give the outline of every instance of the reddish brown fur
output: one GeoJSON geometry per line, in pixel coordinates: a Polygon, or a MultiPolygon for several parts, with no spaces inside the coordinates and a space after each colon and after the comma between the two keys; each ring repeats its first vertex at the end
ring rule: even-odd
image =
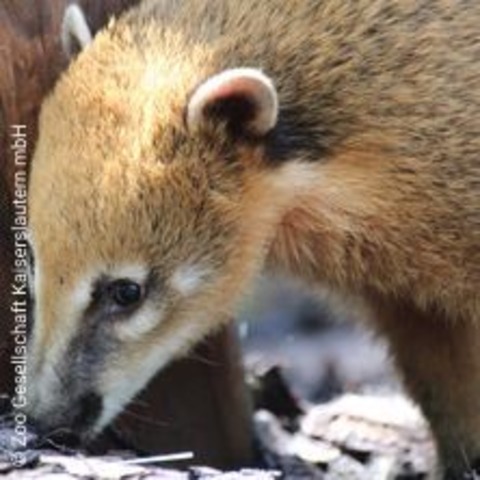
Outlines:
{"type": "MultiPolygon", "coordinates": [[[[69,70],[47,102],[42,115],[42,132],[32,174],[30,198],[32,228],[43,279],[40,296],[43,350],[49,349],[50,336],[61,328],[58,303],[90,265],[137,260],[159,268],[167,278],[178,264],[192,257],[204,259],[218,273],[214,282],[181,310],[209,312],[211,319],[202,334],[219,324],[263,264],[301,277],[313,286],[323,284],[363,299],[378,313],[372,325],[388,338],[411,393],[429,417],[451,479],[480,457],[480,294],[480,43],[478,39],[480,5],[477,1],[433,0],[396,2],[392,0],[322,1],[187,0],[181,3],[167,0],[149,0],[102,33],[69,70]],[[195,135],[187,131],[183,121],[189,95],[200,82],[224,69],[239,66],[259,67],[274,80],[279,93],[281,132],[291,143],[283,146],[289,158],[275,166],[275,147],[232,142],[221,125],[208,125],[195,135]]],[[[158,325],[157,334],[126,347],[125,364],[151,347],[168,329],[173,337],[180,320],[173,306],[168,325],[158,325]]],[[[167,297],[179,308],[174,292],[167,297]]]]}

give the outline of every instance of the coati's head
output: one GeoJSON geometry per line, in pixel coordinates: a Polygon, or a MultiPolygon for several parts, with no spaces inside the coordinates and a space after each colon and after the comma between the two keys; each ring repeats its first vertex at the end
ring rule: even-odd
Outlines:
{"type": "Polygon", "coordinates": [[[49,428],[64,426],[96,432],[102,429],[161,367],[224,321],[260,266],[278,214],[296,180],[289,173],[290,166],[266,166],[264,140],[277,122],[277,94],[273,82],[259,70],[242,68],[211,72],[201,49],[187,61],[181,56],[181,39],[170,38],[170,54],[162,57],[161,52],[138,51],[127,28],[114,27],[97,37],[72,65],[43,106],[39,138],[31,172],[29,209],[35,267],[34,278],[35,322],[31,345],[30,413],[35,420],[49,428]]]}

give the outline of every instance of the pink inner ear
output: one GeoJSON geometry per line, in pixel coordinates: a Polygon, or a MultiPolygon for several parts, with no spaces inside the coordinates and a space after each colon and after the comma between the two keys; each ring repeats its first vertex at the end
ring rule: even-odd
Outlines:
{"type": "MultiPolygon", "coordinates": [[[[248,129],[258,134],[263,134],[270,130],[276,123],[278,109],[276,91],[270,79],[256,69],[240,68],[225,71],[209,79],[197,88],[190,100],[187,112],[187,123],[190,128],[195,128],[203,122],[207,108],[214,106],[225,99],[243,97],[254,107],[254,118],[250,119],[244,126],[248,129]]],[[[232,118],[233,123],[238,118],[232,118]]]]}
{"type": "Polygon", "coordinates": [[[237,97],[242,96],[251,97],[255,102],[257,94],[253,85],[246,79],[231,79],[228,83],[214,86],[205,99],[204,107],[223,99],[233,96],[237,97]]]}

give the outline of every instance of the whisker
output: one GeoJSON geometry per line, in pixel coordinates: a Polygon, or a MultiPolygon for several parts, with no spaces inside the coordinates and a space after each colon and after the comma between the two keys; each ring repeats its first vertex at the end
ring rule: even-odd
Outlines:
{"type": "Polygon", "coordinates": [[[128,409],[123,410],[123,414],[130,417],[138,420],[148,425],[152,425],[164,428],[170,426],[170,423],[168,422],[161,421],[157,419],[134,412],[128,409]]]}
{"type": "Polygon", "coordinates": [[[191,353],[187,354],[185,358],[187,358],[191,360],[198,361],[203,364],[214,367],[219,367],[222,365],[221,362],[215,361],[204,356],[196,352],[189,352],[191,353]]]}
{"type": "Polygon", "coordinates": [[[137,405],[143,407],[149,408],[150,407],[150,403],[144,400],[139,399],[135,398],[136,399],[131,400],[129,404],[132,405],[137,405]]]}
{"type": "Polygon", "coordinates": [[[70,429],[66,428],[58,428],[49,432],[43,436],[39,438],[37,442],[36,441],[37,446],[47,445],[53,447],[53,449],[58,451],[62,453],[71,454],[79,453],[77,449],[69,447],[55,441],[53,437],[57,436],[60,434],[68,434],[72,435],[76,434],[70,429]]]}

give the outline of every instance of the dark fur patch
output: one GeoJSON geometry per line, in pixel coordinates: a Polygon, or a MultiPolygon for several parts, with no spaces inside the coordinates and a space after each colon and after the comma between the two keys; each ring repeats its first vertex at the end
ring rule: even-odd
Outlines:
{"type": "MultiPolygon", "coordinates": [[[[212,111],[212,118],[217,118],[225,127],[228,140],[225,145],[227,150],[235,151],[235,144],[242,143],[255,147],[259,146],[264,148],[267,165],[272,167],[280,165],[292,160],[303,160],[308,162],[325,160],[335,140],[332,130],[318,126],[318,121],[312,118],[299,108],[284,108],[280,110],[278,122],[274,128],[264,136],[258,136],[249,131],[246,125],[255,113],[253,104],[250,110],[247,105],[232,101],[225,105],[218,105],[214,114],[212,111]],[[227,110],[232,120],[226,121],[226,114],[227,110]]],[[[218,142],[218,135],[214,135],[213,142],[218,142]]],[[[237,158],[233,154],[233,159],[237,158]]]]}
{"type": "Polygon", "coordinates": [[[256,114],[256,106],[246,95],[232,95],[218,100],[205,108],[204,113],[206,117],[215,120],[219,120],[225,122],[228,133],[235,137],[239,137],[248,135],[248,125],[254,118],[256,114]]]}
{"type": "Polygon", "coordinates": [[[48,432],[61,428],[74,433],[79,436],[87,432],[90,427],[95,423],[102,410],[102,400],[100,395],[95,391],[96,387],[95,383],[109,353],[114,350],[117,346],[101,325],[94,326],[88,323],[81,326],[79,332],[69,343],[63,363],[56,366],[56,373],[60,382],[61,395],[64,400],[62,406],[57,408],[55,412],[51,412],[48,419],[43,423],[36,422],[37,428],[48,432]]]}
{"type": "Polygon", "coordinates": [[[85,429],[94,425],[102,411],[103,405],[102,396],[92,391],[83,395],[78,402],[78,411],[72,421],[73,429],[85,429]]]}
{"type": "MultiPolygon", "coordinates": [[[[85,311],[77,333],[71,340],[63,364],[58,370],[58,374],[62,379],[62,388],[68,410],[58,412],[58,418],[55,422],[60,425],[77,429],[87,429],[95,422],[102,410],[102,400],[95,390],[98,376],[104,367],[109,356],[118,349],[118,340],[111,335],[111,321],[124,321],[131,312],[127,311],[117,314],[112,314],[108,300],[103,293],[113,279],[103,276],[97,280],[92,296],[91,303],[85,311]]],[[[148,278],[146,290],[154,280],[153,274],[148,278]]]]}
{"type": "Polygon", "coordinates": [[[314,120],[309,114],[296,107],[286,107],[280,110],[277,126],[264,138],[266,156],[270,165],[276,165],[281,164],[293,159],[301,159],[307,161],[320,161],[326,158],[330,149],[333,135],[327,128],[323,128],[318,124],[318,120],[314,120]]]}
{"type": "MultiPolygon", "coordinates": [[[[268,166],[276,166],[295,159],[309,162],[324,161],[335,144],[340,140],[338,131],[347,136],[350,124],[332,106],[334,99],[330,98],[320,99],[316,98],[313,105],[307,101],[305,107],[298,102],[294,105],[285,105],[280,108],[277,124],[272,130],[265,135],[257,135],[248,129],[248,124],[256,116],[256,106],[246,95],[236,95],[220,99],[206,107],[203,112],[207,121],[202,129],[203,135],[206,145],[217,144],[221,141],[226,151],[234,152],[236,144],[242,143],[256,147],[264,147],[265,155],[268,166]],[[318,112],[325,110],[328,120],[323,125],[319,120],[318,112]]],[[[183,113],[184,126],[186,123],[186,109],[183,113]]],[[[233,153],[233,159],[237,158],[233,153]]],[[[184,137],[180,136],[184,142],[184,137]]]]}

